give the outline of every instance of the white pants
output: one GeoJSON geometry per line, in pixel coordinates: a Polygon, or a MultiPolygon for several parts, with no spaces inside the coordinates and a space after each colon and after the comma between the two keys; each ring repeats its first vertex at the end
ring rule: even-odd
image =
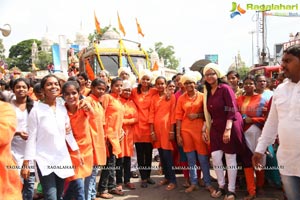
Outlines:
{"type": "MultiPolygon", "coordinates": [[[[228,181],[228,191],[233,192],[235,192],[235,188],[237,173],[237,167],[236,154],[226,154],[225,152],[225,158],[227,167],[228,181]]],[[[218,182],[219,188],[224,188],[225,184],[224,167],[222,160],[224,152],[221,150],[211,152],[212,156],[213,167],[217,176],[217,180],[218,182]]]]}
{"type": "MultiPolygon", "coordinates": [[[[244,132],[244,136],[245,136],[246,143],[248,147],[252,152],[252,153],[254,152],[256,147],[258,143],[258,139],[261,135],[262,130],[255,125],[253,124],[244,132]]],[[[266,164],[266,155],[264,154],[261,164],[265,166],[266,164]]]]}

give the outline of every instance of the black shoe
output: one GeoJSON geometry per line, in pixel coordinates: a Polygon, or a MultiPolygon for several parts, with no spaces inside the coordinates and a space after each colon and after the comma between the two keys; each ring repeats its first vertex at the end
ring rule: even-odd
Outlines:
{"type": "Polygon", "coordinates": [[[139,178],[139,176],[137,172],[136,171],[132,171],[131,174],[131,178],[139,178]]]}
{"type": "Polygon", "coordinates": [[[149,178],[147,179],[147,183],[151,184],[155,184],[155,181],[153,179],[149,178]]]}

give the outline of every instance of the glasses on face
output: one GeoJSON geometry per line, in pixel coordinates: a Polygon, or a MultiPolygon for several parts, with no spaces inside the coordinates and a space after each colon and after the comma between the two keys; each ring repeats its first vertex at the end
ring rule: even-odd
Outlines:
{"type": "Polygon", "coordinates": [[[209,73],[204,75],[206,76],[204,77],[211,77],[217,74],[215,73],[209,73]]]}

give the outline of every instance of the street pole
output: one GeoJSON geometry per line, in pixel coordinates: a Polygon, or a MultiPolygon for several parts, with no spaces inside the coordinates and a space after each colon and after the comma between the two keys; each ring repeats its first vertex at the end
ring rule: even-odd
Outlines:
{"type": "Polygon", "coordinates": [[[252,40],[251,39],[252,43],[252,67],[254,67],[254,47],[253,40],[253,36],[255,32],[254,30],[253,30],[248,33],[252,35],[251,36],[252,40]]]}

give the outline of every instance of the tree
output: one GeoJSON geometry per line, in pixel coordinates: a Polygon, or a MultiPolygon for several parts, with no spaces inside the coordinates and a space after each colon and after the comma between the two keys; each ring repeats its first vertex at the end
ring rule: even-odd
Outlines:
{"type": "MultiPolygon", "coordinates": [[[[175,57],[174,53],[175,55],[174,47],[170,45],[166,47],[164,47],[162,42],[158,42],[156,43],[155,44],[155,51],[158,53],[159,57],[164,59],[164,63],[165,67],[176,70],[179,65],[179,60],[175,57]]],[[[151,54],[154,50],[150,48],[149,50],[149,54],[151,54]]]]}
{"type": "Polygon", "coordinates": [[[240,76],[240,80],[242,80],[247,76],[250,71],[250,68],[245,66],[243,67],[241,67],[237,69],[237,73],[238,72],[240,76]]]}
{"type": "Polygon", "coordinates": [[[21,42],[16,45],[13,45],[9,50],[9,57],[8,62],[9,68],[16,66],[23,71],[30,71],[32,68],[31,49],[34,41],[37,43],[39,51],[40,49],[41,41],[34,39],[28,39],[30,40],[25,40],[21,42]]]}
{"type": "Polygon", "coordinates": [[[53,60],[52,52],[39,51],[38,54],[38,63],[36,63],[38,68],[41,70],[43,70],[47,69],[48,64],[54,61],[53,60]]]}
{"type": "MultiPolygon", "coordinates": [[[[111,26],[111,25],[109,26],[105,26],[104,28],[100,28],[101,30],[101,34],[98,34],[96,30],[93,31],[95,32],[91,34],[91,32],[88,37],[88,38],[91,43],[95,40],[100,40],[103,35],[111,26]]],[[[118,30],[114,27],[114,28],[111,29],[113,30],[117,33],[120,34],[118,30]]]]}

